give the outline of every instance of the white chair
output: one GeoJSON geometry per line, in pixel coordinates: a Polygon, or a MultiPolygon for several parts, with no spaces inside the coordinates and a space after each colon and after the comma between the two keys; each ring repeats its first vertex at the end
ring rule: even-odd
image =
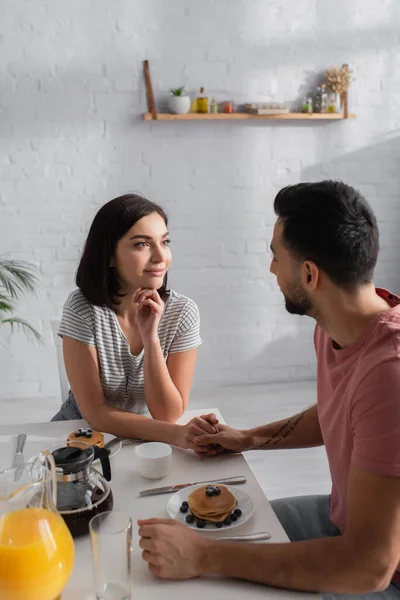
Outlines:
{"type": "Polygon", "coordinates": [[[57,333],[60,325],[60,319],[50,319],[50,321],[53,335],[53,339],[56,347],[57,355],[59,378],[61,393],[61,404],[67,399],[70,387],[68,380],[67,375],[65,368],[63,356],[62,339],[57,333]]]}

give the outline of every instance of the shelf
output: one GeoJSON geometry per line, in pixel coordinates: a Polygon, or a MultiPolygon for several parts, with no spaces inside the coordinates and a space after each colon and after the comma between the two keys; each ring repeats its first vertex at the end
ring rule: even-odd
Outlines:
{"type": "MultiPolygon", "coordinates": [[[[305,113],[290,113],[275,115],[258,115],[246,113],[219,113],[215,114],[203,113],[190,113],[181,115],[166,113],[158,113],[157,116],[159,121],[175,121],[180,120],[184,121],[197,120],[283,120],[345,120],[344,114],[334,113],[315,113],[311,114],[305,113]]],[[[154,120],[151,113],[145,113],[142,118],[147,121],[154,120]]],[[[349,114],[348,118],[353,119],[357,116],[353,114],[349,114]]]]}

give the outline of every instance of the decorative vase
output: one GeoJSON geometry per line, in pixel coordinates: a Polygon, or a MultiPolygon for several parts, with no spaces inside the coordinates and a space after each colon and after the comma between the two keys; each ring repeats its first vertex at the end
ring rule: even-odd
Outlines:
{"type": "Polygon", "coordinates": [[[341,113],[342,111],[342,96],[340,93],[336,93],[336,113],[341,113]]]}
{"type": "Polygon", "coordinates": [[[189,95],[179,96],[171,95],[168,99],[168,106],[171,113],[176,114],[186,114],[190,111],[191,101],[189,95]]]}

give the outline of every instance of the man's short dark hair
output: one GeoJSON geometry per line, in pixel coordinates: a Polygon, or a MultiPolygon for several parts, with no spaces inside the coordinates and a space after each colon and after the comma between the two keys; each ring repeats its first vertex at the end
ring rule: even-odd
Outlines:
{"type": "Polygon", "coordinates": [[[303,183],[283,188],[277,195],[274,202],[275,213],[283,222],[283,244],[300,260],[311,260],[335,283],[342,288],[349,289],[371,282],[379,251],[379,234],[376,218],[366,199],[354,188],[339,181],[321,181],[314,183],[303,183]]]}
{"type": "MultiPolygon", "coordinates": [[[[150,214],[157,213],[162,217],[167,227],[168,220],[164,210],[158,205],[136,194],[126,194],[110,201],[103,205],[97,213],[90,228],[76,275],[76,284],[88,300],[94,305],[112,308],[119,303],[119,298],[123,296],[120,292],[120,285],[115,268],[110,266],[110,262],[114,255],[118,242],[137,221],[150,214]]],[[[161,297],[165,299],[167,293],[167,273],[162,286],[158,291],[161,297]]]]}

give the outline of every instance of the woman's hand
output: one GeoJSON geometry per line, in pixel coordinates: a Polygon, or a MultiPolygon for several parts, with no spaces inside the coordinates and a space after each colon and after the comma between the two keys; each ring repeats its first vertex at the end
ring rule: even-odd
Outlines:
{"type": "Polygon", "coordinates": [[[164,308],[164,303],[157,291],[152,289],[141,289],[132,300],[139,305],[136,317],[136,323],[143,342],[147,339],[157,338],[157,333],[158,327],[164,308]]]}
{"type": "Polygon", "coordinates": [[[183,448],[193,450],[198,453],[202,452],[206,452],[213,447],[209,443],[205,446],[195,444],[194,440],[199,436],[207,435],[210,438],[217,433],[218,418],[212,413],[194,418],[185,425],[180,426],[180,433],[176,445],[183,448]]]}

